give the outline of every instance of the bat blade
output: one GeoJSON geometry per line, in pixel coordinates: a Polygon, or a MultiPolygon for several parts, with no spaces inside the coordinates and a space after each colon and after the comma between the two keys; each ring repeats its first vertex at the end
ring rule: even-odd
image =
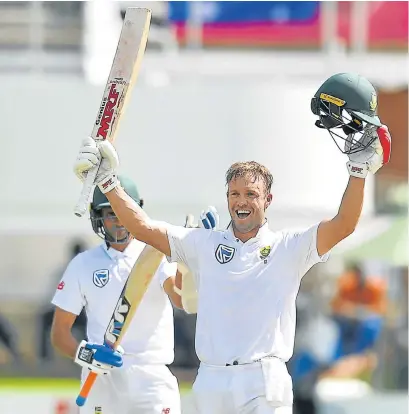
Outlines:
{"type": "MultiPolygon", "coordinates": [[[[150,284],[154,275],[159,267],[164,255],[152,247],[148,245],[142,251],[128,277],[127,281],[118,300],[104,336],[104,343],[114,349],[118,347],[122,340],[142,300],[144,295],[150,284]]],[[[76,400],[77,406],[83,406],[88,396],[97,377],[96,373],[90,372],[85,381],[76,400]]]]}
{"type": "Polygon", "coordinates": [[[115,349],[119,345],[127,331],[128,327],[144,296],[154,275],[158,269],[164,257],[162,253],[150,246],[146,245],[131,271],[126,284],[120,296],[104,337],[105,344],[115,349]]]}
{"type": "MultiPolygon", "coordinates": [[[[126,12],[121,32],[116,51],[96,119],[92,130],[91,137],[95,140],[103,140],[108,139],[111,143],[115,140],[121,118],[124,112],[131,93],[131,90],[139,73],[141,63],[146,47],[149,31],[151,19],[151,10],[144,8],[129,7],[126,12]]],[[[89,171],[83,185],[82,191],[78,201],[73,211],[77,216],[82,217],[85,213],[94,187],[94,183],[98,169],[98,165],[89,171]]]]}

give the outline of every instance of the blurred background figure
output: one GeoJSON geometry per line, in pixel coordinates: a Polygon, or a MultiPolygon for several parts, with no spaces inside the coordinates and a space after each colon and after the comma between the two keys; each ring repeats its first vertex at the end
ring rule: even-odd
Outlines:
{"type": "Polygon", "coordinates": [[[333,367],[330,375],[338,375],[344,377],[357,377],[371,374],[376,366],[376,358],[373,351],[381,332],[382,323],[386,313],[387,301],[386,282],[380,278],[365,274],[358,264],[352,264],[339,279],[336,294],[332,302],[333,317],[339,330],[339,338],[335,356],[336,360],[344,358],[343,364],[333,367]],[[345,357],[349,357],[347,364],[345,361],[345,357]],[[347,367],[349,371],[341,371],[347,367]]]}
{"type": "Polygon", "coordinates": [[[21,357],[18,346],[18,341],[15,329],[13,327],[10,323],[4,316],[0,314],[0,343],[2,344],[9,354],[8,357],[11,357],[12,364],[21,362],[21,357]]]}
{"type": "MultiPolygon", "coordinates": [[[[214,186],[232,162],[254,159],[268,166],[274,175],[273,202],[269,212],[271,229],[305,227],[335,213],[348,177],[342,162],[343,157],[327,133],[316,128],[309,102],[322,81],[339,72],[356,72],[368,78],[376,86],[379,118],[390,127],[394,147],[390,163],[366,183],[366,199],[363,216],[354,235],[333,251],[329,261],[304,278],[297,303],[298,328],[293,359],[289,363],[295,390],[295,413],[308,414],[406,413],[408,380],[408,41],[408,1],[205,1],[163,1],[147,2],[96,0],[92,1],[0,1],[0,72],[3,99],[0,103],[4,160],[0,164],[0,174],[11,178],[2,184],[0,239],[2,258],[0,265],[0,381],[19,390],[21,377],[34,387],[43,380],[47,385],[35,405],[16,391],[0,394],[0,414],[18,414],[29,411],[35,414],[75,414],[67,389],[75,395],[77,372],[71,363],[49,353],[50,300],[67,262],[78,252],[99,242],[89,227],[72,213],[81,187],[70,170],[83,135],[92,128],[127,6],[151,7],[153,15],[148,44],[137,82],[115,144],[120,155],[122,168],[135,178],[149,202],[145,209],[151,217],[179,225],[187,214],[200,212],[203,205],[213,204],[219,212],[222,227],[228,224],[224,185],[214,186]],[[41,166],[35,160],[55,144],[67,158],[58,166],[53,159],[41,166]],[[25,148],[17,163],[14,156],[25,148]],[[288,170],[288,159],[297,169],[288,170]]],[[[196,317],[175,309],[175,361],[171,368],[187,391],[198,367],[193,343],[196,317]]],[[[84,319],[82,314],[76,321],[79,338],[83,336],[84,319]]]]}

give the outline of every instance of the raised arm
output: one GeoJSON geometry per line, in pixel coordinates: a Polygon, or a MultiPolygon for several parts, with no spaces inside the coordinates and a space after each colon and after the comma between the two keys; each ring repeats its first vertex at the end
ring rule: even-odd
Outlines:
{"type": "MultiPolygon", "coordinates": [[[[371,131],[371,134],[376,134],[376,138],[372,145],[362,151],[350,154],[347,167],[350,174],[350,178],[339,208],[337,215],[332,219],[328,221],[324,221],[319,225],[317,235],[317,248],[319,255],[325,254],[341,241],[354,232],[360,218],[363,206],[365,181],[368,171],[374,174],[385,164],[389,161],[391,148],[391,138],[388,130],[386,126],[382,126],[371,131]]],[[[372,138],[368,135],[368,139],[372,138]]]]}
{"type": "Polygon", "coordinates": [[[166,229],[164,226],[156,224],[136,202],[118,185],[105,194],[108,199],[113,210],[118,218],[128,231],[137,239],[153,247],[168,256],[171,255],[169,242],[166,229]]]}
{"type": "Polygon", "coordinates": [[[338,213],[333,219],[321,222],[318,228],[317,235],[317,246],[318,254],[321,256],[326,253],[342,240],[354,232],[360,218],[362,210],[364,198],[364,193],[365,179],[350,177],[349,181],[343,196],[338,213]]]}
{"type": "Polygon", "coordinates": [[[107,197],[113,210],[120,221],[135,238],[153,247],[168,256],[171,254],[166,228],[152,220],[122,188],[118,179],[116,171],[119,164],[118,156],[113,146],[107,141],[103,141],[97,145],[95,141],[91,138],[86,138],[83,142],[76,161],[74,165],[74,171],[81,180],[84,180],[88,172],[93,168],[98,168],[98,172],[94,182],[107,197]]]}

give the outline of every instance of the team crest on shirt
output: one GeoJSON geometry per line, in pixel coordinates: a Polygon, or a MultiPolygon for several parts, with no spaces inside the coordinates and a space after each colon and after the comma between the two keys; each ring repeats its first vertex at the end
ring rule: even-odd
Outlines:
{"type": "Polygon", "coordinates": [[[266,246],[260,249],[260,258],[262,259],[266,259],[269,255],[271,251],[271,246],[266,246]]]}
{"type": "Polygon", "coordinates": [[[235,248],[231,247],[221,244],[220,243],[215,252],[215,256],[217,260],[220,264],[225,264],[229,262],[233,259],[235,251],[235,248]]]}
{"type": "Polygon", "coordinates": [[[101,288],[105,286],[108,283],[109,279],[109,270],[105,269],[100,269],[102,270],[98,270],[93,273],[93,282],[97,287],[101,288]]]}

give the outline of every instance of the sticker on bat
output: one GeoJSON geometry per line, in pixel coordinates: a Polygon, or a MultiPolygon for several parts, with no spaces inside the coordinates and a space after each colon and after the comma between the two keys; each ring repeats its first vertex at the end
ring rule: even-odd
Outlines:
{"type": "Polygon", "coordinates": [[[120,297],[108,326],[105,336],[105,342],[109,342],[109,345],[113,346],[121,333],[125,321],[130,309],[130,304],[125,297],[120,297]]]}
{"type": "Polygon", "coordinates": [[[101,107],[100,110],[100,114],[103,107],[104,107],[102,115],[99,120],[100,126],[97,133],[97,137],[101,137],[104,139],[106,139],[108,131],[110,128],[114,114],[114,109],[118,102],[119,98],[119,93],[116,88],[116,84],[112,82],[110,89],[109,94],[107,99],[101,107]]]}

